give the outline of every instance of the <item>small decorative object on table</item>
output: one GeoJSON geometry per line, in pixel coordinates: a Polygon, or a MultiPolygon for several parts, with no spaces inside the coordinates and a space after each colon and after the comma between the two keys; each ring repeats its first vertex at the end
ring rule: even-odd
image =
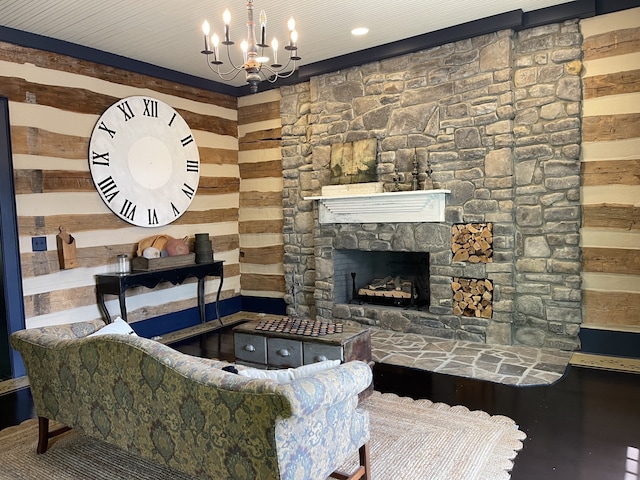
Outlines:
{"type": "Polygon", "coordinates": [[[164,269],[187,265],[191,265],[195,263],[195,253],[190,253],[187,243],[188,236],[181,239],[174,238],[168,235],[157,235],[143,239],[138,243],[137,256],[132,259],[130,268],[134,271],[147,271],[164,269]]]}
{"type": "Polygon", "coordinates": [[[208,233],[196,233],[195,236],[194,250],[196,255],[195,262],[199,264],[202,263],[208,263],[213,261],[213,254],[212,241],[211,241],[208,233]]]}

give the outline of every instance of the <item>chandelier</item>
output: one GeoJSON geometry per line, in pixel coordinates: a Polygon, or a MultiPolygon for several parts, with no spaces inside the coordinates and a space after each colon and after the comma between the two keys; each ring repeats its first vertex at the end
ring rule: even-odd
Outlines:
{"type": "Polygon", "coordinates": [[[278,63],[278,42],[275,37],[269,46],[266,42],[266,30],[267,18],[264,9],[260,14],[260,43],[256,41],[253,7],[253,0],[247,0],[247,38],[241,44],[243,59],[243,65],[236,65],[231,58],[230,46],[235,44],[230,38],[230,25],[231,15],[228,9],[223,12],[224,30],[224,38],[221,42],[219,36],[214,33],[209,39],[210,27],[208,21],[204,21],[202,28],[204,35],[204,49],[200,52],[205,55],[208,67],[223,80],[228,81],[234,79],[244,69],[251,93],[257,93],[259,82],[266,80],[272,83],[278,79],[290,77],[296,71],[296,62],[302,58],[297,55],[297,42],[298,34],[295,28],[295,19],[290,18],[287,25],[289,32],[288,44],[284,48],[288,53],[288,58],[286,64],[278,63]],[[230,67],[223,66],[225,62],[221,59],[220,50],[220,44],[223,44],[230,67]],[[268,55],[270,47],[273,54],[272,64],[268,55]],[[228,71],[221,71],[224,67],[228,71]]]}

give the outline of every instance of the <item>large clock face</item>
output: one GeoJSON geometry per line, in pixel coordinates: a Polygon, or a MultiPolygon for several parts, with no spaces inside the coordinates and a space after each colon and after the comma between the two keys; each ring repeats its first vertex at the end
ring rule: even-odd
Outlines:
{"type": "Polygon", "coordinates": [[[89,148],[89,165],[93,181],[98,192],[108,207],[119,217],[129,223],[143,227],[155,227],[168,224],[180,217],[190,205],[198,187],[200,164],[198,149],[189,127],[182,117],[170,106],[156,99],[142,96],[132,96],[114,103],[101,115],[92,133],[89,148]]]}

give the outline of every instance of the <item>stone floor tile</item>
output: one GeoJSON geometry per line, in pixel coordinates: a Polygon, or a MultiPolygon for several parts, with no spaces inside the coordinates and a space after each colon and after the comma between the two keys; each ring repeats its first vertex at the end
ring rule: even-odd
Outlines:
{"type": "Polygon", "coordinates": [[[534,369],[543,371],[552,372],[562,374],[566,369],[566,365],[560,365],[556,363],[547,363],[539,362],[534,365],[534,369]]]}
{"type": "Polygon", "coordinates": [[[484,351],[478,358],[477,361],[478,362],[496,364],[500,362],[501,360],[500,358],[492,353],[484,351]]]}
{"type": "Polygon", "coordinates": [[[517,365],[506,363],[500,365],[498,372],[501,374],[521,377],[527,370],[528,366],[517,365]]]}

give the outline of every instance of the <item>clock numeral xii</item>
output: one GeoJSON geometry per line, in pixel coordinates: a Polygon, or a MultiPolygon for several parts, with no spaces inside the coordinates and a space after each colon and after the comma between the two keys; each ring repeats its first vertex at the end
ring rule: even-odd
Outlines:
{"type": "Polygon", "coordinates": [[[154,100],[148,99],[144,98],[146,99],[143,99],[144,103],[144,110],[143,115],[146,116],[158,118],[158,102],[154,100]]]}

